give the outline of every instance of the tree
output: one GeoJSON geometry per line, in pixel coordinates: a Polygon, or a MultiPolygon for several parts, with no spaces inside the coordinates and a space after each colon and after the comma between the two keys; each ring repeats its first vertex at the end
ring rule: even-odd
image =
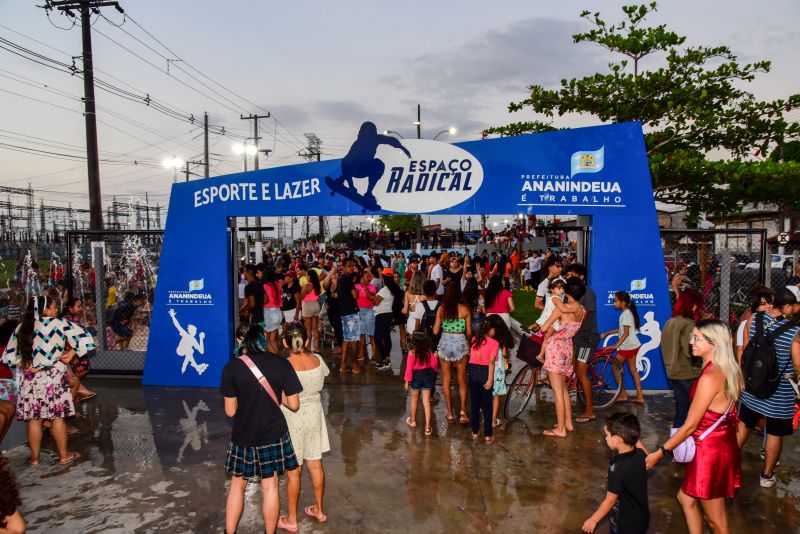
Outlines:
{"type": "MultiPolygon", "coordinates": [[[[774,149],[800,137],[800,125],[785,121],[784,114],[800,105],[800,93],[772,101],[761,101],[741,87],[759,74],[769,72],[770,62],[762,61],[741,65],[728,47],[683,46],[687,38],[666,29],[665,25],[645,26],[645,18],[658,8],[654,2],[647,5],[623,6],[624,20],[610,25],[597,13],[585,11],[580,16],[592,24],[590,31],[573,35],[574,43],[594,43],[623,58],[609,63],[609,71],[578,79],[562,80],[559,89],[548,89],[539,85],[529,86],[530,98],[509,105],[509,112],[532,110],[550,120],[568,113],[590,114],[605,122],[640,121],[643,126],[654,191],[658,200],[686,206],[690,219],[696,219],[703,211],[710,215],[724,215],[737,212],[746,204],[788,201],[790,209],[800,209],[800,164],[793,162],[780,163],[760,160],[774,149]],[[662,66],[648,70],[642,67],[643,58],[653,59],[659,55],[663,58],[662,66]],[[709,153],[726,153],[727,159],[711,160],[709,153]]],[[[551,122],[535,120],[486,129],[485,134],[515,135],[556,129],[551,122]]]]}
{"type": "Polygon", "coordinates": [[[382,228],[388,227],[390,231],[414,231],[416,227],[416,215],[382,215],[379,219],[379,226],[382,228]]]}

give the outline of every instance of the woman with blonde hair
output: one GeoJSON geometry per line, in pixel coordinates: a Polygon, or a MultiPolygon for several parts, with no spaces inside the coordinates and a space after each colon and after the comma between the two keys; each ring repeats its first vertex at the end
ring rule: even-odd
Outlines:
{"type": "Polygon", "coordinates": [[[659,449],[648,456],[646,462],[650,470],[665,456],[673,457],[673,450],[689,438],[695,441],[695,455],[686,465],[684,480],[677,497],[682,507],[690,534],[701,534],[704,530],[703,518],[704,514],[714,533],[729,533],[724,498],[733,498],[735,489],[740,488],[740,454],[736,438],[737,409],[736,404],[743,387],[742,375],[733,351],[730,328],[720,320],[701,320],[696,325],[690,337],[692,354],[703,359],[704,365],[701,374],[695,382],[690,393],[691,405],[685,422],[659,449]]]}

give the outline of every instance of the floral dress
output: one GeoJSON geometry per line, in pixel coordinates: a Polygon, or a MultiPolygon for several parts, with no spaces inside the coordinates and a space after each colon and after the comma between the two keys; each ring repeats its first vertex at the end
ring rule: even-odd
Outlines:
{"type": "Polygon", "coordinates": [[[16,366],[21,375],[17,403],[17,419],[25,421],[35,419],[52,419],[56,417],[71,417],[75,411],[65,364],[59,359],[71,346],[80,358],[95,347],[93,337],[76,324],[64,319],[49,317],[45,317],[35,321],[34,330],[32,362],[29,367],[21,367],[21,355],[18,351],[17,331],[13,334],[2,356],[2,362],[7,365],[16,366]]]}
{"type": "Polygon", "coordinates": [[[580,322],[569,322],[561,324],[561,329],[557,331],[549,338],[545,351],[545,358],[544,369],[549,373],[554,373],[565,376],[571,375],[573,368],[573,344],[572,339],[579,329],[582,323],[580,322]]]}

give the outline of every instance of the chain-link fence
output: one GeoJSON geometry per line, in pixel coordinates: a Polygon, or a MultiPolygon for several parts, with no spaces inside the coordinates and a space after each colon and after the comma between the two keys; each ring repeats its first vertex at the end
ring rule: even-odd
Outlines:
{"type": "Polygon", "coordinates": [[[661,234],[665,260],[665,269],[673,301],[680,290],[691,288],[703,296],[706,311],[735,325],[740,313],[750,304],[750,293],[755,285],[767,283],[770,273],[777,283],[785,285],[786,278],[775,272],[769,273],[763,260],[767,256],[768,246],[766,230],[756,229],[728,230],[672,230],[662,229],[661,234]]]}
{"type": "Polygon", "coordinates": [[[163,235],[161,231],[76,231],[67,233],[66,281],[68,294],[82,299],[83,305],[78,320],[95,334],[98,350],[91,362],[94,371],[120,373],[140,373],[143,369],[149,334],[152,307],[163,235]]]}

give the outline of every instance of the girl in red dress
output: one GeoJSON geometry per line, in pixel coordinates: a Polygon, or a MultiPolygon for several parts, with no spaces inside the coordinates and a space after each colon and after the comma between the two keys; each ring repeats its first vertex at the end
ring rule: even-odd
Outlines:
{"type": "Polygon", "coordinates": [[[693,460],[686,465],[684,480],[677,499],[682,506],[690,534],[702,534],[704,514],[714,533],[729,533],[724,499],[734,497],[734,491],[740,487],[740,454],[736,438],[737,415],[736,403],[743,386],[741,371],[733,352],[729,326],[718,320],[704,320],[698,322],[690,338],[693,356],[703,357],[704,365],[702,373],[695,382],[690,393],[691,403],[686,421],[668,441],[646,458],[647,468],[652,468],[665,456],[671,456],[672,450],[691,436],[696,442],[696,451],[693,460]],[[716,423],[715,428],[701,441],[696,440],[716,423]]]}

